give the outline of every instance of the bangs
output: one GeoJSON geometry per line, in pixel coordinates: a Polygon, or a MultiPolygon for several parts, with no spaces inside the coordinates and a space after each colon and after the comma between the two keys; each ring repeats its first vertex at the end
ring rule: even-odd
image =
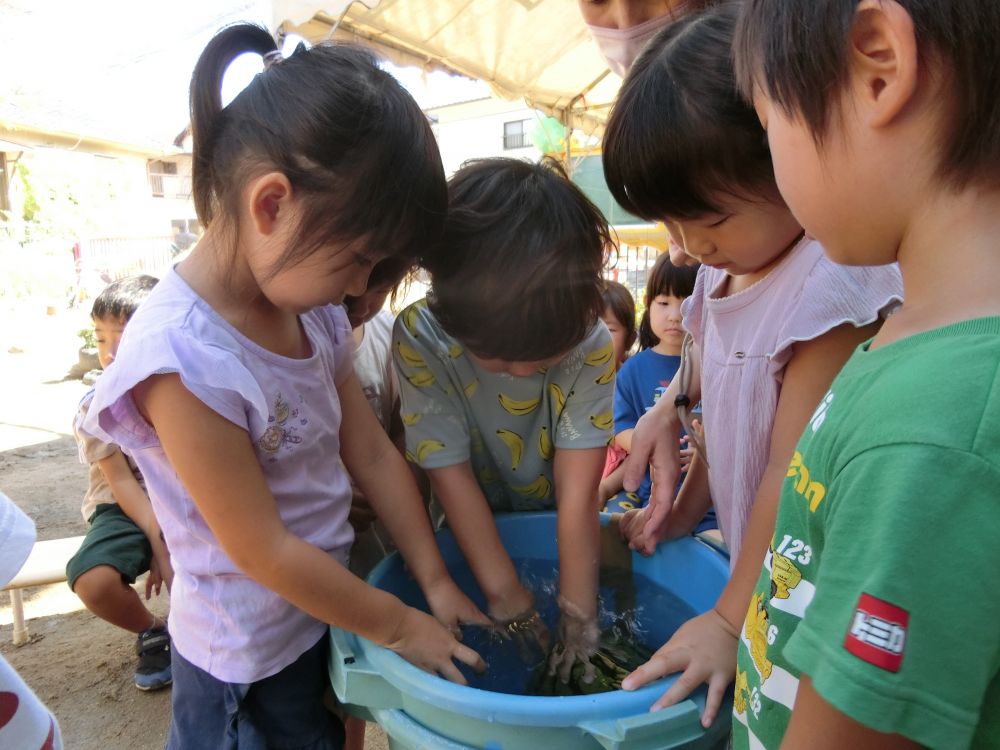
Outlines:
{"type": "Polygon", "coordinates": [[[613,196],[627,210],[647,220],[686,219],[723,211],[718,198],[727,195],[742,198],[770,195],[775,185],[766,135],[752,107],[743,99],[737,89],[730,54],[736,16],[733,8],[722,7],[686,18],[668,27],[653,39],[632,68],[612,111],[605,136],[603,159],[606,178],[613,196]]]}

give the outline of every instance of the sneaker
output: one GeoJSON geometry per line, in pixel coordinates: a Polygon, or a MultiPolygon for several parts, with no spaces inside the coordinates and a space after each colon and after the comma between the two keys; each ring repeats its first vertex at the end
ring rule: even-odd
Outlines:
{"type": "Polygon", "coordinates": [[[134,677],[134,681],[137,688],[144,691],[158,690],[171,684],[172,680],[171,665],[171,638],[166,628],[148,630],[138,635],[136,647],[138,659],[134,677]]]}

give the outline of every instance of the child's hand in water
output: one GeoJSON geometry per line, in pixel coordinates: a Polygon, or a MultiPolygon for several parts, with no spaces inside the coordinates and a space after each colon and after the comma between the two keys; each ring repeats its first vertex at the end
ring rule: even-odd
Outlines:
{"type": "Polygon", "coordinates": [[[586,615],[572,603],[560,596],[558,600],[561,612],[559,631],[559,641],[549,657],[549,673],[557,675],[558,679],[565,684],[569,682],[573,666],[578,662],[584,665],[583,683],[592,683],[595,676],[595,668],[589,658],[596,653],[600,634],[597,622],[595,617],[586,615]]]}
{"type": "Polygon", "coordinates": [[[490,619],[495,633],[505,639],[513,640],[517,646],[521,659],[526,663],[535,663],[548,652],[550,641],[549,632],[536,609],[533,595],[518,583],[518,590],[501,603],[493,604],[490,608],[490,619]]]}
{"type": "Polygon", "coordinates": [[[461,641],[461,634],[460,625],[471,624],[490,626],[491,622],[490,618],[485,614],[462,592],[451,578],[447,577],[427,587],[424,593],[433,615],[461,641]]]}
{"type": "Polygon", "coordinates": [[[660,648],[648,662],[639,667],[623,680],[622,689],[634,690],[652,681],[677,672],[682,673],[671,687],[650,708],[655,711],[677,703],[686,697],[703,683],[708,682],[708,693],[701,723],[707,728],[715,720],[723,698],[736,673],[736,662],[738,631],[714,609],[685,622],[664,646],[660,648]]]}
{"type": "Polygon", "coordinates": [[[455,663],[455,659],[469,666],[478,673],[485,672],[486,664],[478,653],[458,641],[453,634],[432,616],[411,607],[405,607],[405,613],[398,623],[393,637],[384,645],[418,667],[456,683],[466,685],[466,680],[455,663]]]}

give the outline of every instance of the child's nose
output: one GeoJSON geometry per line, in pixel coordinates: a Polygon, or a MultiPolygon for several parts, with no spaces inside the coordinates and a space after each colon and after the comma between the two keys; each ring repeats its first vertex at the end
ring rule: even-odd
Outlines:
{"type": "Polygon", "coordinates": [[[703,257],[711,255],[713,248],[711,241],[706,238],[694,233],[690,233],[685,236],[685,244],[684,249],[687,254],[700,260],[703,257]]]}
{"type": "Polygon", "coordinates": [[[369,273],[367,271],[357,274],[352,277],[350,285],[346,290],[346,294],[353,297],[362,297],[366,291],[369,273]]]}

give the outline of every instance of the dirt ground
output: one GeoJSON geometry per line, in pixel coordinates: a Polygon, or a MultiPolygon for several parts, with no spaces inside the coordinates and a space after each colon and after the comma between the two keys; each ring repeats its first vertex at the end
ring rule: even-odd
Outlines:
{"type": "MultiPolygon", "coordinates": [[[[36,522],[39,541],[83,534],[85,530],[79,507],[86,485],[86,469],[78,461],[70,424],[77,405],[89,386],[68,375],[76,363],[82,315],[66,310],[48,316],[44,302],[30,302],[0,309],[0,489],[36,522]]],[[[144,694],[133,686],[134,638],[88,613],[64,583],[24,590],[25,612],[32,641],[19,648],[11,645],[12,616],[7,595],[0,595],[0,651],[57,716],[66,748],[77,750],[158,750],[164,746],[170,713],[170,690],[144,694]]],[[[385,750],[386,738],[377,727],[369,727],[365,750],[385,750]]],[[[160,615],[169,609],[166,591],[150,605],[160,615]]]]}

